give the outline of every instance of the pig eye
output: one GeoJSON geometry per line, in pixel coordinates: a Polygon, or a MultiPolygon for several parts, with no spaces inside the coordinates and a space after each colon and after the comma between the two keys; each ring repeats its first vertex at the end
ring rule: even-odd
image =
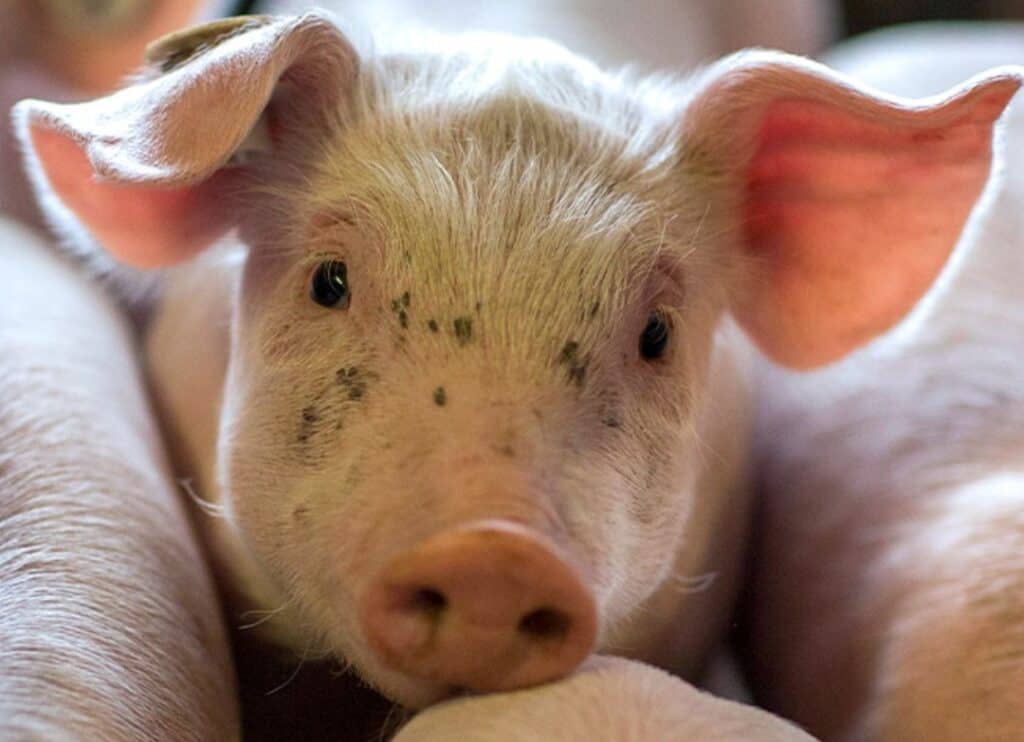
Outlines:
{"type": "Polygon", "coordinates": [[[310,294],[312,299],[318,304],[325,307],[339,309],[344,309],[348,307],[350,302],[350,292],[347,277],[347,268],[345,263],[340,261],[326,261],[319,264],[312,277],[310,294]]]}
{"type": "Polygon", "coordinates": [[[666,351],[671,329],[669,321],[662,313],[656,312],[650,316],[646,325],[640,336],[639,345],[640,354],[646,360],[652,361],[662,358],[666,351]]]}

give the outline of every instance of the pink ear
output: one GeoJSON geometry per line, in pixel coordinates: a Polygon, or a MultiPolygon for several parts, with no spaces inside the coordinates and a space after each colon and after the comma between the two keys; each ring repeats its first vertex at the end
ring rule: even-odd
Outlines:
{"type": "Polygon", "coordinates": [[[712,73],[687,111],[687,144],[723,164],[738,216],[743,248],[754,261],[755,275],[734,307],[734,314],[766,354],[791,367],[805,368],[836,360],[894,325],[917,303],[939,274],[991,172],[993,126],[1022,82],[1020,74],[1006,70],[972,81],[942,99],[916,103],[869,93],[815,64],[781,55],[755,54],[728,61],[712,73]]]}
{"type": "Polygon", "coordinates": [[[356,72],[356,53],[329,19],[313,13],[295,19],[257,18],[222,21],[182,32],[156,44],[151,54],[166,72],[98,100],[65,106],[29,100],[14,107],[19,134],[42,176],[39,187],[48,188],[106,249],[122,261],[140,267],[166,265],[189,258],[234,225],[223,198],[239,175],[237,169],[226,165],[262,115],[281,77],[288,76],[287,94],[275,97],[275,112],[292,130],[325,126],[356,72]]]}

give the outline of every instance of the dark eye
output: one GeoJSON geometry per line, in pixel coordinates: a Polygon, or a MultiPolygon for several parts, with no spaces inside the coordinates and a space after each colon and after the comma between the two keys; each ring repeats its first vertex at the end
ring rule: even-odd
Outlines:
{"type": "Polygon", "coordinates": [[[639,348],[641,356],[646,360],[656,360],[661,358],[666,351],[671,329],[669,321],[662,313],[654,313],[649,318],[639,340],[639,348]]]}
{"type": "Polygon", "coordinates": [[[350,302],[350,293],[347,276],[347,268],[345,263],[340,261],[325,261],[318,266],[312,278],[310,295],[316,303],[328,308],[343,309],[348,307],[350,302]]]}

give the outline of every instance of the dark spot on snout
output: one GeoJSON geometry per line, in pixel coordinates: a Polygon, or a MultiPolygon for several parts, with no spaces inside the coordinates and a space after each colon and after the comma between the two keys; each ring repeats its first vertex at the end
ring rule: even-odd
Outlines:
{"type": "Polygon", "coordinates": [[[586,364],[580,359],[579,352],[579,342],[570,340],[565,343],[560,352],[557,360],[559,364],[564,365],[568,367],[568,379],[577,386],[582,386],[584,382],[586,373],[586,364]]]}
{"type": "Polygon", "coordinates": [[[590,312],[590,318],[594,318],[598,312],[600,307],[600,301],[595,301],[591,307],[590,312]]]}
{"type": "Polygon", "coordinates": [[[482,302],[478,301],[477,301],[475,305],[475,311],[479,314],[482,308],[482,302]]]}
{"type": "Polygon", "coordinates": [[[433,333],[439,332],[439,326],[435,319],[429,319],[427,323],[428,329],[433,333]]]}
{"type": "Polygon", "coordinates": [[[438,406],[445,406],[447,401],[447,397],[446,392],[443,386],[440,386],[435,389],[433,393],[433,397],[434,403],[438,406]]]}
{"type": "Polygon", "coordinates": [[[304,521],[309,511],[309,506],[305,503],[301,503],[295,507],[292,514],[295,521],[304,521]]]}
{"type": "Polygon", "coordinates": [[[338,369],[335,375],[335,380],[338,385],[342,387],[347,397],[351,401],[358,401],[364,397],[367,387],[367,379],[369,375],[357,367],[343,367],[338,369]]]}
{"type": "Polygon", "coordinates": [[[472,318],[467,316],[456,318],[453,322],[453,328],[454,334],[460,346],[463,346],[471,342],[473,334],[472,318]]]}
{"type": "Polygon", "coordinates": [[[395,313],[400,324],[403,329],[408,328],[408,313],[405,311],[409,306],[411,302],[411,295],[407,290],[401,296],[391,300],[390,305],[391,310],[395,313]]]}
{"type": "Polygon", "coordinates": [[[603,416],[601,421],[603,425],[611,428],[618,429],[622,427],[621,422],[618,417],[610,413],[603,416]]]}
{"type": "Polygon", "coordinates": [[[314,428],[320,419],[320,412],[314,405],[310,405],[303,408],[301,412],[301,417],[297,439],[299,443],[304,444],[308,441],[312,434],[314,428]]]}

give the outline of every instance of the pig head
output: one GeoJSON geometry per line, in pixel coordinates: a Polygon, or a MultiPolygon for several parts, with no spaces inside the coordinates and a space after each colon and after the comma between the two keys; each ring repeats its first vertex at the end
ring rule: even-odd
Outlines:
{"type": "Polygon", "coordinates": [[[39,189],[72,240],[94,242],[131,267],[167,268],[153,364],[176,364],[154,378],[178,436],[192,442],[190,468],[216,517],[205,520],[214,554],[240,600],[267,610],[270,633],[302,654],[342,658],[393,698],[422,706],[456,689],[503,690],[563,677],[596,649],[642,656],[681,672],[694,672],[727,623],[748,513],[744,484],[746,409],[741,328],[769,357],[803,369],[835,360],[895,324],[937,276],[989,174],[993,125],[1020,82],[1011,70],[979,78],[942,98],[918,104],[873,95],[808,61],[771,53],[739,54],[684,82],[613,76],[547,42],[474,35],[389,54],[358,53],[328,17],[315,13],[296,18],[250,18],[221,22],[155,44],[137,84],[96,101],[68,106],[25,101],[15,111],[39,189]],[[208,246],[236,227],[243,248],[208,246]],[[193,324],[174,333],[168,307],[193,324]],[[201,416],[174,413],[200,401],[201,416]],[[693,589],[706,574],[711,590],[693,589]]]}

